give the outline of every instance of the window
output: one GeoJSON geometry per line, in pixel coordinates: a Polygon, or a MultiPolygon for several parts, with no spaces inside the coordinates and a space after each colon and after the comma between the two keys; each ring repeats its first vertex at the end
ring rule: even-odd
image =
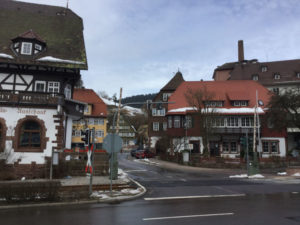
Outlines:
{"type": "Polygon", "coordinates": [[[237,153],[237,143],[235,142],[226,142],[228,141],[222,143],[222,149],[223,153],[237,153]]]}
{"type": "Polygon", "coordinates": [[[204,103],[206,107],[223,107],[224,106],[224,102],[222,101],[205,101],[204,103]]]}
{"type": "Polygon", "coordinates": [[[297,72],[296,75],[297,78],[300,78],[300,72],[297,72]]]}
{"type": "Polygon", "coordinates": [[[248,102],[246,101],[241,101],[241,106],[248,106],[248,102]]]}
{"type": "Polygon", "coordinates": [[[227,120],[227,126],[230,127],[238,127],[238,117],[228,117],[227,120]]]}
{"type": "Polygon", "coordinates": [[[45,92],[46,88],[46,82],[44,81],[35,81],[35,91],[38,92],[45,92]]]}
{"type": "Polygon", "coordinates": [[[94,119],[94,125],[104,125],[104,119],[94,119]]]}
{"type": "Polygon", "coordinates": [[[163,93],[163,101],[168,101],[168,98],[172,95],[169,93],[163,93]]]}
{"type": "Polygon", "coordinates": [[[27,121],[22,124],[21,129],[19,141],[19,147],[40,148],[38,147],[41,147],[41,128],[39,124],[37,122],[33,121],[27,121]]]}
{"type": "Polygon", "coordinates": [[[261,68],[261,72],[267,72],[267,66],[262,66],[261,68]]]}
{"type": "Polygon", "coordinates": [[[42,49],[42,46],[38,44],[35,44],[35,49],[39,51],[43,50],[42,49]]]}
{"type": "Polygon", "coordinates": [[[279,88],[273,88],[272,91],[276,94],[278,95],[279,93],[279,88]]]}
{"type": "Polygon", "coordinates": [[[171,128],[172,128],[172,122],[173,124],[172,117],[170,115],[168,118],[168,127],[171,128]]]}
{"type": "Polygon", "coordinates": [[[259,80],[259,76],[256,74],[254,75],[252,75],[252,80],[256,80],[255,81],[259,80]]]}
{"type": "Polygon", "coordinates": [[[175,116],[174,119],[174,128],[180,128],[180,116],[175,116]]]}
{"type": "Polygon", "coordinates": [[[68,84],[65,86],[64,93],[66,99],[71,99],[71,92],[72,88],[70,84],[68,84]]]}
{"type": "Polygon", "coordinates": [[[95,133],[95,137],[97,138],[104,137],[104,131],[102,130],[96,130],[95,133]]]}
{"type": "Polygon", "coordinates": [[[233,106],[240,106],[240,101],[234,101],[233,104],[233,106]]]}
{"type": "Polygon", "coordinates": [[[249,127],[253,126],[253,118],[247,117],[242,117],[241,120],[241,126],[244,127],[249,127]]]}
{"type": "Polygon", "coordinates": [[[88,121],[88,125],[94,125],[94,119],[93,118],[89,118],[88,121]]]}
{"type": "Polygon", "coordinates": [[[192,117],[190,115],[186,115],[185,120],[186,118],[186,128],[189,129],[187,128],[192,128],[192,117]]]}
{"type": "Polygon", "coordinates": [[[153,131],[159,131],[159,122],[153,122],[153,131]]]}
{"type": "Polygon", "coordinates": [[[73,129],[72,132],[72,136],[75,137],[80,137],[81,135],[81,131],[79,130],[73,129]]]}
{"type": "Polygon", "coordinates": [[[156,116],[157,115],[157,111],[156,108],[152,108],[152,116],[156,116]]]}
{"type": "Polygon", "coordinates": [[[262,142],[263,148],[263,153],[271,154],[275,154],[279,153],[279,142],[277,141],[264,141],[262,142]]]}
{"type": "Polygon", "coordinates": [[[280,78],[280,74],[274,74],[274,79],[279,80],[280,78]]]}
{"type": "Polygon", "coordinates": [[[84,113],[88,113],[89,112],[89,108],[88,105],[85,105],[84,108],[84,113]]]}
{"type": "Polygon", "coordinates": [[[48,82],[48,92],[53,93],[59,93],[59,89],[60,83],[58,82],[48,82]]]}
{"type": "Polygon", "coordinates": [[[32,53],[32,43],[26,42],[22,42],[21,53],[21,54],[26,55],[31,55],[32,53]]]}
{"type": "Polygon", "coordinates": [[[167,122],[163,122],[163,130],[166,131],[167,129],[167,122]]]}

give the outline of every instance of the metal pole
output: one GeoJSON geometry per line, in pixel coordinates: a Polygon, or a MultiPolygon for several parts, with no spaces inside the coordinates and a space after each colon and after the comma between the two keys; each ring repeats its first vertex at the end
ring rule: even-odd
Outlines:
{"type": "Polygon", "coordinates": [[[92,142],[92,147],[93,147],[91,150],[90,148],[91,154],[91,158],[92,156],[91,163],[91,171],[90,178],[89,193],[91,196],[93,189],[92,191],[93,178],[94,166],[93,168],[94,158],[94,150],[95,146],[94,148],[95,141],[95,128],[93,128],[91,132],[92,142]]]}
{"type": "Polygon", "coordinates": [[[247,129],[246,136],[246,147],[247,161],[246,160],[247,166],[247,174],[249,177],[249,158],[248,143],[248,131],[247,129]]]}
{"type": "Polygon", "coordinates": [[[51,157],[50,170],[50,180],[52,180],[53,176],[53,154],[54,152],[52,148],[51,157]]]}

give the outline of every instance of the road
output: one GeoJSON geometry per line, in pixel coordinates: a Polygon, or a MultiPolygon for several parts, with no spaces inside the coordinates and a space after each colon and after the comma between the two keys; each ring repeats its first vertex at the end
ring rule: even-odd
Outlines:
{"type": "Polygon", "coordinates": [[[119,164],[129,175],[147,188],[148,192],[141,198],[131,201],[114,204],[100,204],[78,205],[59,207],[28,208],[22,209],[0,210],[0,224],[11,225],[20,224],[41,225],[95,225],[99,224],[104,225],[153,225],[160,224],[167,225],[188,224],[186,225],[203,224],[278,224],[282,225],[289,224],[300,224],[300,185],[268,182],[256,180],[234,179],[228,179],[228,171],[203,169],[198,170],[166,169],[159,165],[152,165],[139,161],[135,161],[123,154],[120,158],[119,164]]]}

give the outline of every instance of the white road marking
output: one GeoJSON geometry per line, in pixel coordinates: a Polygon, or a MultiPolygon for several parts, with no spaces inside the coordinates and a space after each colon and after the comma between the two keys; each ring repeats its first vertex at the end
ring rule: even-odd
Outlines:
{"type": "Polygon", "coordinates": [[[163,197],[149,198],[145,198],[143,199],[147,201],[164,200],[171,200],[182,199],[186,199],[203,198],[213,198],[230,197],[243,197],[246,195],[244,194],[231,194],[227,195],[207,195],[191,196],[181,196],[167,197],[163,197]]]}
{"type": "Polygon", "coordinates": [[[123,172],[147,172],[147,170],[141,170],[143,169],[139,170],[127,170],[123,172]]]}
{"type": "Polygon", "coordinates": [[[165,217],[161,217],[147,218],[143,218],[143,221],[158,220],[176,219],[187,218],[204,217],[223,216],[230,216],[235,214],[233,213],[218,213],[216,214],[208,214],[192,215],[179,216],[165,217]]]}

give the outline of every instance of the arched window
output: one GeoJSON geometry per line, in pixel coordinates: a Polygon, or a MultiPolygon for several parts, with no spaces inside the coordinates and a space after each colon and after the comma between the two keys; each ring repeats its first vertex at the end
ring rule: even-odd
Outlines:
{"type": "Polygon", "coordinates": [[[21,127],[19,139],[19,147],[24,148],[22,147],[31,148],[40,148],[41,146],[41,128],[38,122],[29,120],[24,122],[21,127]]]}

